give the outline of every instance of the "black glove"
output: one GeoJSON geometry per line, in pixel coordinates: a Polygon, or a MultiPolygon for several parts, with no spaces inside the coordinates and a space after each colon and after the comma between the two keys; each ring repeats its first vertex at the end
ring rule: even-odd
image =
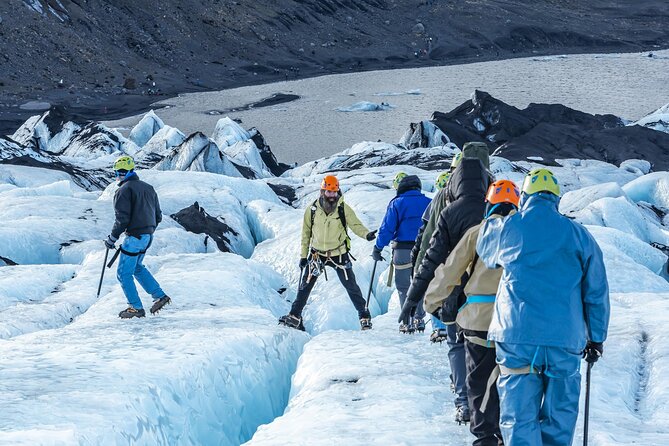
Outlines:
{"type": "Polygon", "coordinates": [[[397,322],[401,323],[408,324],[413,317],[415,313],[418,303],[407,299],[404,304],[397,322]]]}
{"type": "Polygon", "coordinates": [[[299,262],[299,266],[301,270],[302,269],[305,268],[308,264],[308,259],[306,258],[301,258],[299,262]]]}
{"type": "Polygon", "coordinates": [[[377,230],[373,230],[375,231],[368,232],[366,236],[366,239],[367,241],[371,241],[375,239],[376,237],[377,230]]]}
{"type": "Polygon", "coordinates": [[[372,256],[373,260],[377,262],[386,260],[382,257],[382,250],[378,248],[375,246],[373,249],[371,256],[372,256]]]}
{"type": "Polygon", "coordinates": [[[588,341],[586,346],[583,352],[583,356],[586,362],[595,364],[603,354],[603,344],[599,342],[588,341]]]}
{"type": "Polygon", "coordinates": [[[111,250],[115,249],[115,242],[119,239],[112,237],[114,236],[110,235],[104,241],[106,248],[111,250]]]}

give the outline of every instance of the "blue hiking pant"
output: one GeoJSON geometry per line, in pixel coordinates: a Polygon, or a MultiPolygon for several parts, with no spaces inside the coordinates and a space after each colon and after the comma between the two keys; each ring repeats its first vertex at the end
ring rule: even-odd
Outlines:
{"type": "Polygon", "coordinates": [[[497,384],[500,398],[500,426],[505,446],[568,446],[572,444],[577,419],[581,377],[580,372],[581,352],[564,348],[502,343],[497,342],[496,346],[497,362],[500,366],[501,374],[497,384]]]}
{"type": "Polygon", "coordinates": [[[467,375],[466,366],[466,360],[464,342],[464,336],[458,335],[456,325],[450,323],[447,327],[447,332],[448,356],[456,395],[455,402],[456,407],[469,407],[468,402],[468,390],[466,380],[467,375]]]}
{"type": "MultiPolygon", "coordinates": [[[[166,296],[159,284],[143,264],[144,254],[134,255],[129,255],[122,252],[119,259],[119,263],[117,269],[117,278],[130,306],[136,309],[143,309],[143,307],[134,281],[135,277],[144,290],[152,296],[154,300],[166,296]]],[[[137,253],[146,252],[152,243],[152,235],[148,234],[144,234],[138,238],[128,235],[125,239],[122,245],[123,250],[130,253],[137,253]]]]}

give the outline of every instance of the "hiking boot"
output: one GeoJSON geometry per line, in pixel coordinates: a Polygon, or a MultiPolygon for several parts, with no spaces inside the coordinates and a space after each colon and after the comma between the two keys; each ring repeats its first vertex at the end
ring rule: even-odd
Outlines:
{"type": "Polygon", "coordinates": [[[430,336],[430,341],[434,343],[441,343],[447,340],[447,330],[443,328],[434,329],[430,336]]]}
{"type": "Polygon", "coordinates": [[[470,420],[470,412],[468,407],[466,406],[458,406],[456,409],[455,417],[455,421],[460,425],[464,423],[467,424],[470,420]]]}
{"type": "Polygon", "coordinates": [[[372,329],[372,323],[370,318],[361,318],[360,320],[361,330],[368,330],[372,329]]]}
{"type": "Polygon", "coordinates": [[[304,331],[304,326],[302,322],[302,318],[291,314],[290,314],[279,317],[279,324],[282,325],[299,330],[304,331]]]}
{"type": "Polygon", "coordinates": [[[425,323],[423,319],[421,318],[416,318],[413,320],[413,324],[415,331],[422,333],[425,329],[425,323]]]}
{"type": "Polygon", "coordinates": [[[143,309],[136,309],[132,307],[128,307],[127,309],[122,311],[119,313],[119,317],[125,319],[129,319],[135,317],[139,318],[144,317],[145,317],[145,310],[143,309]]]}
{"type": "Polygon", "coordinates": [[[154,300],[150,312],[153,315],[160,311],[164,306],[171,303],[171,298],[167,296],[162,297],[162,298],[154,300]]]}
{"type": "Polygon", "coordinates": [[[415,330],[413,325],[411,324],[400,323],[399,328],[399,332],[401,333],[408,334],[412,334],[415,330]]]}

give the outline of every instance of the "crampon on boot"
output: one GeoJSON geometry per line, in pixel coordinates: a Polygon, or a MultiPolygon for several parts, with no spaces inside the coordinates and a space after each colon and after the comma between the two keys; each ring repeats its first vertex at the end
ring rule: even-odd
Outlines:
{"type": "Polygon", "coordinates": [[[456,407],[455,420],[459,425],[470,422],[470,412],[468,407],[466,406],[460,406],[456,407]]]}
{"type": "Polygon", "coordinates": [[[447,330],[443,328],[434,329],[430,336],[430,341],[434,343],[441,343],[447,340],[447,330]]]}
{"type": "Polygon", "coordinates": [[[361,318],[360,320],[361,330],[368,330],[372,329],[372,323],[370,318],[361,318]]]}
{"type": "Polygon", "coordinates": [[[298,317],[291,314],[280,316],[278,324],[283,325],[288,327],[303,331],[305,331],[304,325],[301,317],[298,317]]]}
{"type": "Polygon", "coordinates": [[[415,318],[413,321],[413,325],[416,331],[421,333],[424,332],[425,328],[425,323],[423,319],[415,318]]]}
{"type": "Polygon", "coordinates": [[[153,316],[154,315],[158,312],[166,305],[171,303],[171,298],[168,296],[164,296],[164,297],[154,300],[152,307],[150,308],[150,312],[153,316]]]}
{"type": "Polygon", "coordinates": [[[413,325],[411,324],[406,324],[402,322],[399,326],[399,332],[402,333],[406,334],[410,334],[414,333],[415,329],[413,325]]]}
{"type": "Polygon", "coordinates": [[[135,317],[139,318],[144,317],[145,317],[145,310],[143,309],[136,309],[132,307],[128,307],[127,309],[122,311],[119,313],[119,317],[125,319],[129,319],[135,317]]]}

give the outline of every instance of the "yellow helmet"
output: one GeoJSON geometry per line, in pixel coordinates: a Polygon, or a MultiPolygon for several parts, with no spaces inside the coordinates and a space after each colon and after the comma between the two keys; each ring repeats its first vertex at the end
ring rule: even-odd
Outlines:
{"type": "Polygon", "coordinates": [[[529,195],[539,192],[550,192],[560,197],[560,189],[559,184],[552,172],[545,168],[533,169],[528,173],[523,182],[522,191],[523,192],[529,195]]]}
{"type": "Polygon", "coordinates": [[[456,169],[461,162],[462,158],[462,152],[458,152],[452,159],[450,168],[451,170],[452,171],[456,169]]]}
{"type": "Polygon", "coordinates": [[[121,171],[119,170],[129,171],[134,170],[135,166],[134,160],[130,156],[124,155],[116,160],[113,166],[113,171],[121,171]]]}
{"type": "Polygon", "coordinates": [[[450,172],[442,172],[437,178],[435,182],[435,186],[437,190],[443,189],[447,184],[451,174],[450,172]]]}
{"type": "Polygon", "coordinates": [[[400,172],[398,173],[397,173],[393,181],[393,187],[394,189],[398,189],[399,185],[404,178],[408,176],[407,175],[405,172],[400,172]]]}

